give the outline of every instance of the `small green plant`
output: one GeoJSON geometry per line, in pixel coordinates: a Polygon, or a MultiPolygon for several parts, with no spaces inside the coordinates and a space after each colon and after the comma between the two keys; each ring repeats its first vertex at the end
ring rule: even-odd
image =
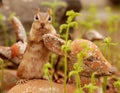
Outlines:
{"type": "Polygon", "coordinates": [[[62,46],[62,49],[64,53],[64,93],[66,93],[66,87],[67,75],[67,52],[70,51],[70,45],[71,41],[69,40],[70,41],[66,41],[65,45],[62,46]]]}
{"type": "MultiPolygon", "coordinates": [[[[17,14],[14,12],[13,12],[9,15],[8,20],[9,21],[11,22],[13,17],[17,14]]],[[[16,37],[14,37],[10,39],[10,44],[12,44],[16,42],[16,37]]]]}
{"type": "MultiPolygon", "coordinates": [[[[9,37],[7,32],[7,28],[4,22],[4,15],[0,14],[0,22],[3,32],[5,42],[5,46],[8,46],[9,45],[9,41],[8,37],[9,37]]],[[[11,21],[12,17],[16,15],[15,14],[14,12],[10,14],[8,19],[7,20],[11,21]]],[[[11,43],[14,43],[16,41],[14,37],[11,41],[11,43]]]]}
{"type": "Polygon", "coordinates": [[[8,46],[8,38],[7,29],[5,25],[3,20],[4,18],[4,17],[1,13],[0,15],[0,23],[2,27],[4,38],[5,42],[5,46],[8,46]]]}
{"type": "Polygon", "coordinates": [[[0,57],[0,62],[1,66],[0,64],[1,72],[2,72],[1,75],[1,84],[0,93],[3,93],[4,87],[3,89],[4,82],[3,84],[4,80],[4,63],[2,59],[0,57]]]}
{"type": "Polygon", "coordinates": [[[105,93],[107,84],[108,77],[106,76],[104,76],[104,80],[102,89],[103,93],[105,93]]]}
{"type": "Polygon", "coordinates": [[[56,18],[55,15],[56,10],[58,6],[61,6],[66,7],[66,3],[62,1],[54,0],[53,1],[53,2],[46,1],[47,2],[43,1],[45,2],[42,2],[42,6],[43,5],[47,6],[52,9],[53,12],[52,13],[53,23],[54,27],[58,27],[58,24],[55,18],[56,18]]]}
{"type": "MultiPolygon", "coordinates": [[[[73,76],[71,75],[76,76],[76,89],[80,89],[81,90],[80,75],[80,73],[83,69],[81,65],[79,63],[75,63],[73,67],[74,70],[69,73],[69,77],[73,76]]],[[[75,91],[75,93],[76,93],[76,92],[75,91]]]]}
{"type": "Polygon", "coordinates": [[[88,13],[89,14],[85,15],[85,19],[83,20],[78,21],[79,24],[81,28],[85,28],[87,30],[82,30],[85,31],[81,33],[83,34],[87,31],[92,29],[96,29],[95,28],[100,26],[102,22],[100,22],[102,21],[96,18],[97,14],[97,9],[95,5],[93,4],[89,7],[88,12],[88,13]]]}
{"type": "Polygon", "coordinates": [[[71,41],[68,41],[68,36],[70,27],[74,27],[78,25],[77,22],[73,21],[73,20],[75,17],[80,15],[80,14],[75,12],[72,10],[68,11],[67,11],[66,15],[68,16],[66,23],[67,24],[62,24],[60,27],[60,33],[64,30],[66,30],[65,37],[65,43],[66,41],[65,45],[62,46],[62,49],[64,53],[64,67],[65,65],[64,74],[65,75],[64,82],[64,93],[66,93],[66,87],[67,73],[67,53],[70,49],[70,45],[71,41]]]}
{"type": "Polygon", "coordinates": [[[83,89],[85,87],[81,87],[79,88],[75,88],[77,89],[73,92],[76,93],[85,93],[83,89]]]}
{"type": "Polygon", "coordinates": [[[50,61],[52,68],[53,69],[55,61],[56,61],[57,57],[57,55],[53,53],[51,55],[51,60],[50,61]]]}
{"type": "MultiPolygon", "coordinates": [[[[105,38],[103,42],[104,50],[104,54],[107,58],[109,62],[110,61],[111,53],[111,46],[114,46],[118,44],[116,43],[112,43],[112,41],[111,37],[106,37],[108,38],[105,38]]],[[[105,93],[106,89],[107,81],[107,76],[104,76],[103,90],[103,93],[105,93]]]]}
{"type": "Polygon", "coordinates": [[[89,93],[94,93],[94,91],[98,88],[95,84],[95,76],[96,72],[94,72],[91,77],[91,83],[87,85],[84,86],[84,88],[88,88],[89,89],[89,93]]]}
{"type": "Polygon", "coordinates": [[[12,19],[16,14],[15,12],[12,12],[9,16],[8,20],[11,21],[12,19]]]}
{"type": "Polygon", "coordinates": [[[87,56],[87,51],[91,50],[90,49],[86,43],[84,43],[81,45],[83,49],[84,50],[80,51],[81,52],[77,54],[77,59],[78,59],[77,63],[74,64],[73,68],[74,70],[69,73],[69,77],[74,76],[72,75],[76,76],[76,80],[75,78],[76,82],[76,89],[74,93],[84,93],[83,90],[82,86],[81,88],[80,74],[82,72],[83,68],[82,69],[83,63],[83,58],[87,57],[88,55],[87,56]]]}
{"type": "Polygon", "coordinates": [[[117,44],[118,43],[113,43],[111,37],[106,37],[103,42],[104,49],[104,53],[108,60],[109,61],[110,61],[111,53],[111,46],[116,46],[117,44]]]}
{"type": "Polygon", "coordinates": [[[118,88],[118,93],[120,93],[120,80],[119,80],[115,82],[114,81],[114,86],[118,88]]]}
{"type": "Polygon", "coordinates": [[[105,9],[107,13],[108,16],[107,19],[108,17],[107,21],[108,31],[108,35],[112,34],[113,33],[117,33],[118,31],[119,26],[119,22],[120,16],[117,14],[113,14],[110,7],[106,7],[105,9]]]}
{"type": "Polygon", "coordinates": [[[50,63],[46,63],[43,68],[44,73],[44,77],[49,79],[50,80],[51,92],[52,93],[53,93],[52,88],[52,74],[51,74],[49,69],[53,70],[52,69],[52,65],[50,63]]]}
{"type": "Polygon", "coordinates": [[[91,83],[89,84],[84,86],[84,88],[88,88],[89,89],[89,93],[94,93],[94,92],[98,87],[94,85],[91,83]]]}

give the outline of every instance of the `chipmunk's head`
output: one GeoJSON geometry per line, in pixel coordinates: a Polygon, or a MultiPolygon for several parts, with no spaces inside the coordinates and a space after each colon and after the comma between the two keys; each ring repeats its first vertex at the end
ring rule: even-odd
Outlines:
{"type": "Polygon", "coordinates": [[[39,30],[45,29],[49,29],[49,26],[52,22],[51,9],[49,9],[45,12],[41,12],[40,9],[37,9],[36,14],[34,16],[34,20],[33,25],[32,25],[34,29],[39,30]]]}

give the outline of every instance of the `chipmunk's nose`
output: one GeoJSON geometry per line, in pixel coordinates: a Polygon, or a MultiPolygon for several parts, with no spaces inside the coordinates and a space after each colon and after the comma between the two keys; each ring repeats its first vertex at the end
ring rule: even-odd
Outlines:
{"type": "Polygon", "coordinates": [[[41,23],[41,27],[44,28],[45,24],[46,23],[41,23]]]}

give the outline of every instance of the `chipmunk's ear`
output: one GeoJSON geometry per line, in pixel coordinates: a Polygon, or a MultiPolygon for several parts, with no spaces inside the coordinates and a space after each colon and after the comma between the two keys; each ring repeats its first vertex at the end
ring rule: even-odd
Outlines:
{"type": "Polygon", "coordinates": [[[38,13],[39,11],[40,13],[40,8],[32,8],[34,14],[38,13]]]}
{"type": "Polygon", "coordinates": [[[35,8],[35,12],[37,13],[40,12],[40,8],[35,8]]]}
{"type": "Polygon", "coordinates": [[[48,8],[47,11],[51,16],[52,14],[52,9],[48,8]]]}

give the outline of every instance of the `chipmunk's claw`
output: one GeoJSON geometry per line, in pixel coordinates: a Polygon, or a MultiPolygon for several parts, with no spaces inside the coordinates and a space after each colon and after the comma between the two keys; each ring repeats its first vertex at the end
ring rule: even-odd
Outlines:
{"type": "Polygon", "coordinates": [[[61,46],[65,44],[65,41],[58,37],[58,36],[50,34],[46,34],[41,38],[43,38],[44,44],[49,50],[59,55],[63,55],[64,54],[62,50],[61,51],[61,46]]]}
{"type": "Polygon", "coordinates": [[[30,80],[26,79],[19,79],[21,80],[17,81],[16,85],[17,83],[17,85],[22,84],[24,84],[28,82],[30,80]]]}

